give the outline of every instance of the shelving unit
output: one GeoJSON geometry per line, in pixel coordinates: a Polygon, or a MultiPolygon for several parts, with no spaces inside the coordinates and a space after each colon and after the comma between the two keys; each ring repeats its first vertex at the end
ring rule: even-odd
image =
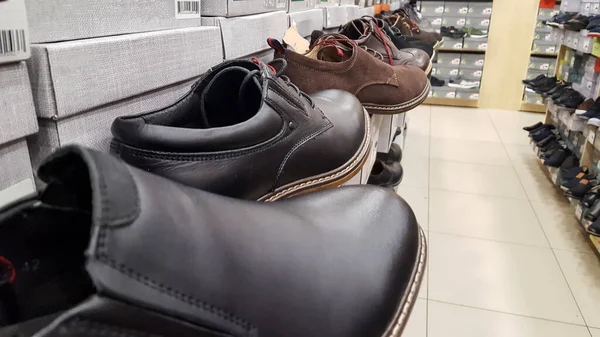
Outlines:
{"type": "MultiPolygon", "coordinates": [[[[432,74],[435,77],[447,83],[451,80],[461,80],[474,81],[480,84],[484,66],[484,60],[488,42],[488,38],[475,39],[467,37],[456,38],[444,37],[444,48],[438,50],[432,74]]],[[[448,27],[452,26],[457,28],[470,27],[488,31],[493,10],[492,0],[476,1],[478,0],[452,1],[445,0],[433,2],[421,1],[421,12],[424,18],[428,19],[439,33],[442,27],[448,27]]],[[[479,107],[479,85],[475,88],[470,89],[456,88],[444,85],[433,87],[428,98],[424,103],[434,105],[473,107],[479,107]]]]}
{"type": "MultiPolygon", "coordinates": [[[[549,101],[543,106],[546,110],[545,123],[551,123],[558,129],[561,135],[566,142],[568,147],[572,149],[575,154],[579,154],[580,162],[582,166],[586,166],[595,172],[600,174],[600,163],[597,159],[600,155],[600,133],[596,127],[588,126],[576,120],[576,117],[571,116],[567,110],[561,110],[549,101]]],[[[580,225],[579,228],[582,234],[596,255],[600,260],[600,238],[587,233],[586,228],[591,223],[584,218],[587,209],[577,200],[566,197],[573,211],[574,216],[580,225]]],[[[558,189],[560,185],[558,168],[547,167],[543,165],[543,160],[540,159],[540,165],[552,184],[558,189]]],[[[538,150],[535,143],[531,142],[534,152],[538,155],[538,150]]]]}
{"type": "MultiPolygon", "coordinates": [[[[533,78],[541,74],[547,74],[555,70],[549,65],[558,66],[556,59],[558,54],[556,50],[556,43],[552,41],[552,29],[544,24],[543,21],[550,19],[558,10],[557,6],[553,9],[547,8],[538,8],[537,21],[532,44],[527,73],[527,79],[533,78]],[[544,48],[545,51],[537,51],[537,49],[544,48]]],[[[524,90],[521,105],[519,110],[524,111],[544,113],[546,110],[543,104],[540,96],[534,93],[530,93],[524,90]]]]}

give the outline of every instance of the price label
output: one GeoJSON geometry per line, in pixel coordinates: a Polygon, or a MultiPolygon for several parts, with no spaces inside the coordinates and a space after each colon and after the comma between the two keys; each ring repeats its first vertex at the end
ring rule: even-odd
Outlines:
{"type": "Polygon", "coordinates": [[[577,219],[581,219],[582,218],[583,210],[581,204],[578,204],[575,209],[575,214],[577,219]]]}
{"type": "Polygon", "coordinates": [[[552,177],[551,175],[552,181],[556,184],[558,184],[558,173],[556,170],[553,174],[552,172],[552,177]]]}
{"type": "Polygon", "coordinates": [[[588,142],[590,142],[593,146],[595,139],[595,134],[596,134],[595,130],[590,130],[590,131],[587,138],[588,142]]]}

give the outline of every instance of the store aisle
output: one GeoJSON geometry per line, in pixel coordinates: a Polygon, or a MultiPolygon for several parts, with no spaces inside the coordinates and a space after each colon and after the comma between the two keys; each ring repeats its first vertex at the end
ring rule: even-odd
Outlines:
{"type": "Polygon", "coordinates": [[[429,250],[428,270],[411,318],[403,337],[565,337],[600,337],[600,263],[578,230],[578,225],[564,197],[556,191],[542,171],[521,127],[541,120],[544,115],[510,111],[422,106],[409,113],[407,140],[403,161],[405,175],[398,192],[408,201],[428,236],[429,250]]]}

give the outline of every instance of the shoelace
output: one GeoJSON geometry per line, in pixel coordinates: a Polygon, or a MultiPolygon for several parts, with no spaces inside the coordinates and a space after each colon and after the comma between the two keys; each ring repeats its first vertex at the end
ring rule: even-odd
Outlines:
{"type": "MultiPolygon", "coordinates": [[[[288,86],[294,89],[298,95],[307,99],[314,110],[315,104],[311,97],[307,94],[299,89],[296,85],[292,83],[288,77],[283,74],[287,68],[287,61],[282,58],[277,58],[268,63],[267,65],[271,70],[274,73],[275,77],[281,79],[288,86]],[[279,71],[272,65],[280,63],[279,71]]],[[[261,69],[256,69],[247,74],[243,80],[241,86],[243,87],[247,81],[252,80],[257,74],[260,78],[261,69]]],[[[255,58],[251,60],[259,65],[259,61],[255,58]]]]}
{"type": "MultiPolygon", "coordinates": [[[[366,26],[374,28],[374,33],[377,35],[384,45],[389,61],[391,65],[395,65],[392,56],[391,48],[387,42],[388,37],[387,36],[378,25],[374,18],[367,16],[363,16],[361,19],[370,23],[366,26]]],[[[371,50],[379,57],[383,60],[383,55],[380,53],[367,47],[362,47],[367,51],[371,50]]],[[[352,21],[346,25],[352,25],[356,31],[358,31],[364,34],[354,23],[354,21],[352,21]]],[[[369,29],[367,27],[367,32],[369,29]]]]}

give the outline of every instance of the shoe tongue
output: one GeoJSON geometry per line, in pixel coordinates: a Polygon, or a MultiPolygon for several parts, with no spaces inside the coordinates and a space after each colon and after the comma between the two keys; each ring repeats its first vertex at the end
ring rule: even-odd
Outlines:
{"type": "Polygon", "coordinates": [[[262,102],[262,96],[263,88],[266,88],[268,78],[274,76],[266,64],[256,60],[256,70],[249,70],[245,67],[235,66],[224,68],[214,75],[203,91],[200,98],[200,111],[202,118],[205,128],[229,126],[246,120],[255,114],[258,110],[257,102],[262,102]]]}

